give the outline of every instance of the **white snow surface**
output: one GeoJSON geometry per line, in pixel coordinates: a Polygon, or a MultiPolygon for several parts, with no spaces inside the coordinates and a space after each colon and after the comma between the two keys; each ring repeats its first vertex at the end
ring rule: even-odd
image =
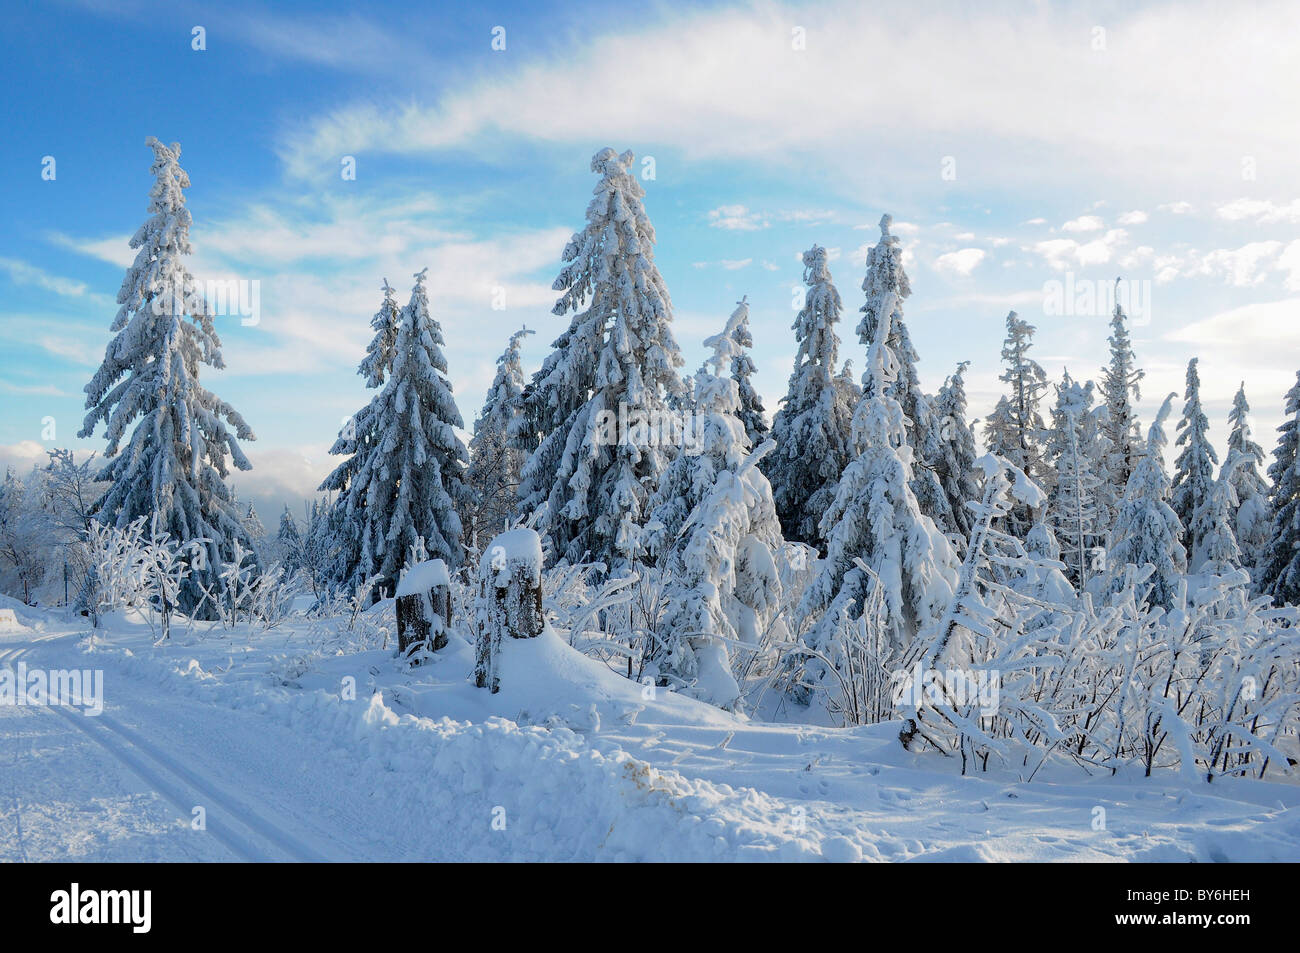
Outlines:
{"type": "MultiPolygon", "coordinates": [[[[1190,861],[1300,861],[1300,786],[1294,780],[1189,782],[1172,773],[1112,777],[1049,764],[1029,784],[1005,767],[963,778],[956,763],[935,754],[908,755],[897,742],[898,723],[843,729],[750,721],[662,689],[653,693],[574,651],[549,628],[535,640],[505,640],[498,696],[472,687],[473,648],[459,636],[430,663],[410,669],[389,650],[352,645],[340,622],[310,622],[300,616],[269,632],[174,627],[172,640],[159,646],[142,618],[114,616],[92,638],[81,619],[13,605],[24,630],[0,633],[0,667],[102,669],[106,707],[98,718],[60,707],[0,706],[0,860],[461,860],[1190,861]],[[197,806],[205,809],[205,830],[192,827],[197,806]],[[1105,829],[1093,830],[1097,807],[1105,808],[1105,829]]],[[[368,610],[377,620],[392,614],[391,600],[368,610]]]]}

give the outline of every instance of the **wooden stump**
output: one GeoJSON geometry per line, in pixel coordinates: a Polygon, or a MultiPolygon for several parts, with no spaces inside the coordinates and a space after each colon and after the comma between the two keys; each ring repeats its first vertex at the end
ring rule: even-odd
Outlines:
{"type": "Polygon", "coordinates": [[[441,560],[430,560],[408,569],[397,589],[396,608],[399,654],[405,656],[411,648],[422,643],[431,651],[437,651],[447,646],[451,620],[451,603],[450,582],[445,565],[441,560]]]}
{"type": "Polygon", "coordinates": [[[541,578],[541,545],[535,531],[522,529],[506,532],[497,537],[484,553],[480,566],[476,608],[477,626],[475,684],[496,693],[500,688],[499,658],[503,638],[521,639],[534,638],[542,632],[546,625],[541,578]]]}

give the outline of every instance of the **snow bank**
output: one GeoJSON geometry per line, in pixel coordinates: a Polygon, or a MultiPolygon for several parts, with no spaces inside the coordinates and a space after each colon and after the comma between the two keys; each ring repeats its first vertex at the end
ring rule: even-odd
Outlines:
{"type": "MultiPolygon", "coordinates": [[[[348,753],[339,783],[365,785],[393,816],[410,819],[408,860],[496,861],[821,860],[820,834],[791,820],[800,816],[794,805],[756,790],[685,777],[673,770],[660,770],[614,746],[599,751],[566,725],[526,726],[493,715],[478,723],[397,713],[385,691],[359,692],[356,700],[345,701],[337,691],[284,689],[244,680],[230,681],[203,671],[195,660],[184,666],[178,654],[168,662],[99,644],[91,648],[97,661],[154,686],[234,709],[251,710],[348,753]]],[[[593,664],[548,632],[538,639],[514,641],[505,659],[518,679],[531,670],[530,694],[582,676],[604,681],[581,663],[593,664]]],[[[840,860],[848,854],[838,843],[832,853],[840,860]]]]}

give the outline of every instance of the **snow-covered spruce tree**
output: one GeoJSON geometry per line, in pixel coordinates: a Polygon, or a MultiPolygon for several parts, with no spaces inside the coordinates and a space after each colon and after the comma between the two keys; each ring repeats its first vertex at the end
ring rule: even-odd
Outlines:
{"type": "Polygon", "coordinates": [[[1145,372],[1135,367],[1136,361],[1126,324],[1127,318],[1117,298],[1110,325],[1110,363],[1103,370],[1099,389],[1107,409],[1103,433],[1111,447],[1107,473],[1102,477],[1110,483],[1113,496],[1117,499],[1123,494],[1138,460],[1144,455],[1135,405],[1140,398],[1139,384],[1145,372]]]}
{"type": "Polygon", "coordinates": [[[935,410],[932,399],[921,389],[917,367],[919,356],[912,342],[903,314],[903,302],[911,293],[910,284],[902,263],[902,250],[898,238],[891,233],[892,217],[886,213],[880,220],[881,238],[868,252],[862,287],[866,300],[860,311],[863,315],[856,329],[861,345],[870,351],[886,296],[893,294],[888,345],[899,364],[897,378],[889,384],[890,395],[896,399],[903,411],[906,440],[913,451],[912,489],[924,513],[932,518],[944,531],[960,533],[965,516],[952,512],[950,497],[946,494],[936,471],[938,464],[936,458],[942,454],[942,416],[935,410]]]}
{"type": "Polygon", "coordinates": [[[1260,591],[1272,596],[1277,605],[1294,605],[1300,603],[1300,464],[1297,451],[1300,444],[1300,372],[1297,372],[1297,381],[1286,395],[1285,411],[1287,418],[1279,428],[1280,438],[1267,473],[1272,482],[1269,501],[1274,514],[1272,538],[1260,582],[1260,591]]]}
{"type": "Polygon", "coordinates": [[[817,578],[806,589],[799,609],[802,615],[819,619],[806,640],[811,659],[795,684],[795,698],[806,701],[812,689],[829,676],[824,659],[835,658],[834,640],[844,621],[859,617],[874,586],[883,590],[886,650],[896,658],[922,628],[940,619],[957,585],[957,559],[946,537],[922,510],[910,487],[912,450],[906,441],[903,408],[888,390],[901,368],[887,342],[894,305],[891,292],[884,296],[864,382],[864,396],[853,417],[853,445],[858,454],[844,471],[833,500],[822,518],[821,529],[828,541],[828,552],[817,578]]]}
{"type": "Polygon", "coordinates": [[[284,568],[286,576],[292,577],[303,565],[302,557],[303,539],[296,520],[286,504],[281,515],[276,536],[276,542],[280,560],[284,568]]]}
{"type": "Polygon", "coordinates": [[[1233,522],[1243,565],[1256,581],[1260,573],[1260,564],[1266,554],[1272,535],[1272,515],[1268,498],[1268,486],[1258,470],[1264,461],[1264,450],[1253,440],[1249,420],[1250,409],[1242,383],[1235,396],[1229,416],[1230,431],[1223,469],[1229,473],[1237,502],[1233,522]]]}
{"type": "Polygon", "coordinates": [[[1076,587],[1085,588],[1090,576],[1091,552],[1102,534],[1097,518],[1095,491],[1100,481],[1093,471],[1086,453],[1085,425],[1092,411],[1093,397],[1092,381],[1082,386],[1071,378],[1067,369],[1061,383],[1056,386],[1057,400],[1051,414],[1053,423],[1045,450],[1045,465],[1054,471],[1056,476],[1048,496],[1048,519],[1062,550],[1061,557],[1067,568],[1067,576],[1076,587]]]}
{"type": "Polygon", "coordinates": [[[244,513],[243,521],[247,534],[256,546],[260,546],[267,533],[264,525],[261,521],[254,504],[250,502],[242,507],[244,513]]]}
{"type": "Polygon", "coordinates": [[[1201,405],[1198,359],[1192,357],[1187,366],[1184,411],[1177,428],[1176,446],[1183,447],[1175,461],[1171,503],[1185,530],[1184,544],[1188,553],[1190,571],[1198,571],[1203,558],[1202,541],[1208,529],[1198,518],[1200,514],[1210,512],[1202,507],[1207,501],[1214,482],[1214,465],[1218,463],[1217,455],[1207,436],[1208,422],[1201,405]]]}
{"type": "Polygon", "coordinates": [[[963,374],[969,365],[967,361],[959,363],[954,374],[948,377],[933,403],[938,426],[931,431],[932,448],[929,457],[933,471],[947,499],[945,512],[951,515],[954,530],[964,539],[968,539],[973,525],[973,516],[966,504],[980,498],[980,489],[976,474],[976,451],[974,431],[967,418],[967,399],[963,374]]]}
{"type": "Polygon", "coordinates": [[[523,469],[519,495],[521,511],[528,515],[545,505],[536,527],[550,542],[552,558],[571,562],[602,561],[616,573],[637,557],[644,506],[675,450],[655,439],[670,410],[669,401],[684,389],[677,370],[684,362],[671,332],[671,300],[654,260],[655,231],[643,207],[644,190],[630,170],[634,154],[605,148],[592,157],[592,171],[600,175],[583,230],[574,235],[564,250],[564,266],[552,286],[563,293],[552,310],[557,316],[573,312],[571,322],[521,397],[522,414],[514,430],[518,447],[532,454],[523,469]]]}
{"type": "MultiPolygon", "coordinates": [[[[1045,428],[1039,407],[1042,396],[1048,386],[1044,369],[1029,356],[1035,327],[1019,317],[1016,311],[1010,311],[1006,318],[1007,333],[1001,353],[1006,368],[998,379],[1008,385],[1009,393],[999,401],[985,425],[986,445],[991,453],[1002,457],[1032,478],[1050,488],[1051,482],[1042,464],[1042,439],[1045,428]]],[[[1033,525],[1032,516],[1022,504],[1017,504],[1008,512],[1009,529],[1022,539],[1033,525]]]]}
{"type": "Polygon", "coordinates": [[[768,440],[750,455],[747,435],[738,414],[741,405],[736,380],[724,375],[742,349],[733,332],[747,316],[742,302],[723,332],[704,341],[714,355],[695,377],[695,417],[686,451],[671,463],[655,496],[645,540],[669,579],[664,620],[643,669],[660,684],[678,687],[689,694],[727,709],[737,708],[741,690],[731,670],[728,642],[740,642],[759,648],[760,639],[781,603],[782,589],[778,563],[783,544],[771,488],[756,464],[775,445],[768,440]]]}
{"type": "Polygon", "coordinates": [[[1234,572],[1242,567],[1242,554],[1236,538],[1235,519],[1238,503],[1232,478],[1234,468],[1246,465],[1246,457],[1237,455],[1224,464],[1217,480],[1213,481],[1205,497],[1197,507],[1193,523],[1201,530],[1196,551],[1199,557],[1192,567],[1194,571],[1207,574],[1226,575],[1234,572]]]}
{"type": "MultiPolygon", "coordinates": [[[[428,558],[442,559],[453,570],[463,559],[462,524],[456,510],[470,495],[463,481],[469,453],[455,430],[464,426],[447,375],[441,327],[430,315],[425,284],[426,270],[417,273],[410,301],[402,310],[393,343],[387,381],[370,403],[356,414],[329,452],[350,455],[322,484],[320,490],[339,492],[334,506],[338,514],[344,554],[339,582],[351,587],[372,576],[381,576],[378,593],[391,594],[412,543],[423,537],[428,558]]],[[[376,341],[386,332],[378,330],[376,341]]]]}
{"type": "Polygon", "coordinates": [[[515,507],[521,471],[525,461],[523,452],[512,443],[510,430],[519,412],[519,400],[525,385],[520,356],[521,340],[534,331],[524,328],[511,335],[506,349],[497,360],[497,372],[475,426],[469,445],[470,462],[466,481],[473,495],[473,503],[469,509],[466,530],[473,539],[485,541],[504,531],[509,517],[515,507]]]}
{"type": "Polygon", "coordinates": [[[225,483],[229,460],[240,470],[252,469],[237,441],[256,438],[238,411],[199,384],[200,364],[219,369],[225,366],[212,314],[199,285],[185,267],[184,256],[190,254],[189,231],[192,221],[181,191],[191,183],[179,163],[180,145],[167,146],[151,136],[146,143],[154,152],[149,217],[130,240],[137,257],[127,271],[117,298],[120,308],[110,329],[116,334],[106,349],[103,363],[85,389],[88,412],[78,437],[90,438],[100,420],[106,424],[106,464],[99,478],[111,484],[94,507],[98,519],[123,530],[141,516],[158,517],[157,529],[186,547],[192,570],[178,596],[181,612],[208,615],[212,607],[197,608],[203,599],[200,583],[215,593],[220,592],[219,566],[233,555],[235,543],[252,548],[238,507],[225,483]],[[134,421],[125,449],[121,444],[134,421]],[[200,559],[194,547],[207,549],[200,559]]]}
{"type": "Polygon", "coordinates": [[[1006,403],[1000,405],[1005,416],[996,420],[991,418],[986,427],[987,443],[992,453],[1003,457],[1032,478],[1037,478],[1041,469],[1041,440],[1045,429],[1039,406],[1048,385],[1044,369],[1028,355],[1036,328],[1023,319],[1013,309],[1006,317],[1007,334],[1000,354],[1007,367],[998,378],[1009,387],[1006,403]]]}
{"type": "Polygon", "coordinates": [[[746,295],[738,304],[737,310],[733,315],[733,320],[740,315],[731,336],[738,347],[733,357],[730,372],[738,387],[739,405],[737,415],[744,426],[751,447],[756,447],[768,438],[770,431],[761,397],[755,390],[751,378],[757,370],[748,352],[753,346],[753,339],[749,325],[749,308],[746,295]]]}
{"type": "Polygon", "coordinates": [[[1164,428],[1175,394],[1170,393],[1149,430],[1145,451],[1137,461],[1108,537],[1104,594],[1113,595],[1131,585],[1129,568],[1153,567],[1150,576],[1140,585],[1146,588],[1146,596],[1137,601],[1147,605],[1171,608],[1187,563],[1185,550],[1181,542],[1184,528],[1169,503],[1170,483],[1164,465],[1163,451],[1167,441],[1164,428]]]}
{"type": "Polygon", "coordinates": [[[826,250],[817,244],[803,254],[805,291],[804,304],[793,325],[799,347],[785,400],[775,417],[772,434],[777,449],[763,458],[762,466],[772,485],[784,535],[787,539],[823,548],[818,526],[850,457],[849,443],[855,397],[835,371],[840,341],[833,327],[840,319],[842,304],[828,268],[826,250]]]}

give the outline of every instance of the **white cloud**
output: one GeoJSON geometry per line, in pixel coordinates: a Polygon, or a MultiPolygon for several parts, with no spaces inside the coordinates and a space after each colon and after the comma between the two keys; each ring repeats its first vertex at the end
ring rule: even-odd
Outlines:
{"type": "Polygon", "coordinates": [[[1290,242],[1279,257],[1276,264],[1279,269],[1286,273],[1285,284],[1288,290],[1300,291],[1300,238],[1290,242]]]}
{"type": "Polygon", "coordinates": [[[125,234],[97,239],[78,239],[59,232],[51,232],[46,237],[54,244],[109,263],[124,269],[134,263],[136,252],[129,247],[130,235],[125,234]]]}
{"type": "MultiPolygon", "coordinates": [[[[1247,389],[1263,426],[1265,420],[1272,422],[1281,406],[1281,396],[1295,381],[1295,356],[1300,350],[1300,297],[1246,305],[1222,312],[1167,333],[1164,340],[1190,345],[1193,353],[1202,355],[1202,387],[1229,397],[1243,376],[1248,373],[1247,389]],[[1222,369],[1233,369],[1225,375],[1222,369]]],[[[1257,436],[1270,431],[1256,429],[1257,436]]]]}
{"type": "Polygon", "coordinates": [[[726,205],[710,210],[707,215],[710,226],[726,230],[741,231],[749,231],[765,228],[769,225],[766,220],[757,214],[750,211],[743,205],[726,205]]]}
{"type": "Polygon", "coordinates": [[[1135,225],[1142,224],[1148,221],[1149,217],[1147,213],[1141,210],[1133,210],[1121,214],[1117,219],[1118,225],[1135,225]]]}
{"type": "Polygon", "coordinates": [[[1116,247],[1126,242],[1127,234],[1124,229],[1112,229],[1100,238],[1084,243],[1071,239],[1058,238],[1037,242],[1029,249],[1040,255],[1048,266],[1055,270],[1064,271],[1074,267],[1086,267],[1106,263],[1112,259],[1116,247]]]}
{"type": "Polygon", "coordinates": [[[1062,230],[1068,232],[1086,232],[1099,231],[1104,228],[1104,222],[1100,217],[1093,215],[1085,215],[1066,222],[1062,226],[1062,230]]]}
{"type": "Polygon", "coordinates": [[[1243,140],[1263,155],[1300,152],[1300,127],[1276,118],[1300,113],[1300,90],[1290,37],[1300,32],[1300,8],[1278,0],[1263,3],[1252,18],[1209,5],[1114,10],[1107,20],[1109,48],[1100,55],[1089,43],[1096,16],[1080,8],[1046,7],[1018,14],[1011,30],[1001,9],[948,3],[911,11],[907,29],[852,0],[838,0],[810,10],[771,2],[638,21],[639,28],[577,34],[579,41],[548,54],[519,55],[445,86],[437,101],[413,104],[364,100],[307,119],[283,138],[280,152],[293,176],[336,174],[338,156],[386,152],[409,155],[475,148],[486,157],[509,141],[592,145],[592,129],[601,130],[599,145],[642,142],[682,153],[688,160],[743,159],[794,169],[813,160],[848,192],[858,193],[867,182],[889,186],[933,178],[935,137],[964,145],[972,161],[1022,147],[1042,155],[1034,171],[1019,163],[985,163],[999,183],[1023,185],[1026,176],[1060,179],[1082,169],[1118,180],[1202,188],[1238,159],[1243,140]],[[877,148],[886,136],[894,163],[883,171],[860,160],[877,148]],[[861,83],[860,74],[864,49],[888,84],[861,83]],[[791,51],[788,32],[793,21],[807,31],[807,51],[791,51]],[[1217,77],[1213,84],[1172,83],[1169,77],[1199,75],[1208,69],[1217,77]],[[1173,166],[1148,160],[1156,152],[1184,157],[1173,166]],[[807,96],[808,89],[835,90],[835,96],[807,96]],[[581,108],[556,110],[554,103],[581,103],[581,108]],[[1079,121],[1089,115],[1106,115],[1106,122],[1079,121]]]}
{"type": "Polygon", "coordinates": [[[1194,206],[1186,201],[1181,200],[1173,202],[1162,204],[1157,207],[1159,211],[1164,211],[1179,215],[1191,214],[1194,210],[1194,206]]]}
{"type": "Polygon", "coordinates": [[[1265,282],[1272,259],[1277,257],[1283,246],[1279,241],[1253,242],[1236,249],[1217,249],[1203,255],[1188,271],[1189,275],[1221,276],[1230,284],[1236,287],[1247,287],[1265,282]]]}
{"type": "Polygon", "coordinates": [[[36,286],[64,297],[87,297],[88,289],[84,282],[49,274],[41,268],[16,259],[0,258],[0,269],[7,273],[12,283],[20,285],[36,286]]]}
{"type": "Polygon", "coordinates": [[[966,248],[946,253],[939,256],[934,263],[936,270],[953,276],[968,277],[978,265],[983,262],[987,254],[983,249],[973,248],[966,248]]]}
{"type": "Polygon", "coordinates": [[[1300,198],[1285,204],[1277,204],[1269,200],[1239,198],[1223,205],[1216,209],[1217,218],[1227,221],[1236,221],[1251,220],[1257,224],[1275,224],[1280,223],[1293,224],[1300,223],[1300,198]]]}

